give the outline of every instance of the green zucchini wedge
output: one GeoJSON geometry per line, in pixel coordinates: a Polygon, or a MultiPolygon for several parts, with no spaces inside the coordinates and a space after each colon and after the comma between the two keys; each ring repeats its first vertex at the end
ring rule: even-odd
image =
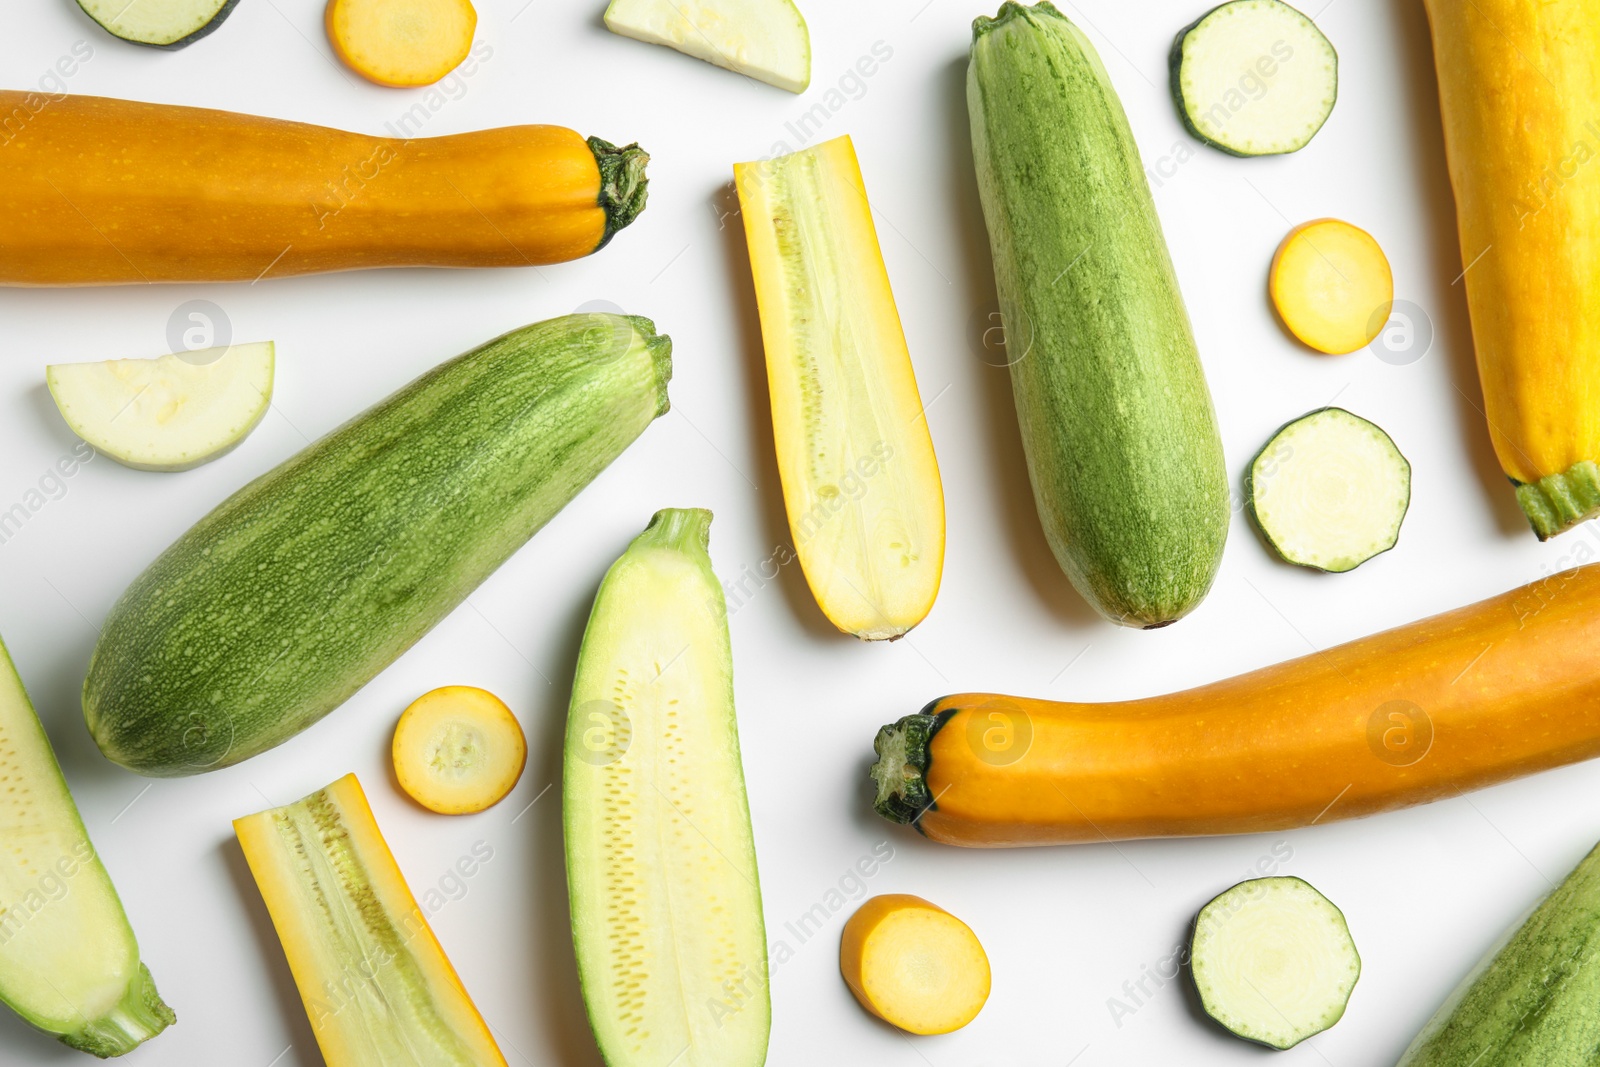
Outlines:
{"type": "Polygon", "coordinates": [[[1209,902],[1197,915],[1190,947],[1191,973],[1204,1010],[1217,1023],[1240,1038],[1283,1051],[1333,1026],[1342,1018],[1361,971],[1361,961],[1342,912],[1311,885],[1300,878],[1280,876],[1249,880],[1234,886],[1209,902]]]}
{"type": "Polygon", "coordinates": [[[1502,938],[1456,988],[1402,1055],[1400,1067],[1590,1067],[1600,1050],[1600,849],[1598,845],[1520,924],[1502,938]]]}
{"type": "Polygon", "coordinates": [[[0,862],[0,998],[29,1023],[74,1048],[104,1058],[128,1053],[175,1022],[175,1014],[160,998],[111,881],[89,839],[47,737],[4,646],[0,642],[0,838],[6,843],[0,862]]]}
{"type": "Polygon", "coordinates": [[[567,724],[563,771],[565,843],[573,938],[582,992],[596,1041],[607,1067],[760,1067],[766,1056],[771,1019],[763,910],[735,716],[731,651],[724,595],[707,553],[711,512],[699,509],[660,510],[608,572],[599,590],[582,642],[567,724]]]}
{"type": "Polygon", "coordinates": [[[106,757],[141,774],[178,777],[234,764],[285,741],[337,707],[432,628],[666,411],[671,342],[645,318],[580,313],[520,328],[436,368],[229,497],[157,558],[113,606],[94,651],[84,686],[83,709],[90,732],[106,757]]]}
{"type": "Polygon", "coordinates": [[[1108,619],[1149,629],[1176,621],[1198,605],[1215,579],[1229,525],[1229,489],[1217,423],[1190,325],[1138,152],[1119,99],[1091,42],[1048,2],[1029,7],[1008,1],[995,17],[975,20],[966,93],[979,189],[990,239],[1002,318],[1016,349],[1007,355],[1029,475],[1046,537],[1061,567],[1080,593],[1108,619]]]}

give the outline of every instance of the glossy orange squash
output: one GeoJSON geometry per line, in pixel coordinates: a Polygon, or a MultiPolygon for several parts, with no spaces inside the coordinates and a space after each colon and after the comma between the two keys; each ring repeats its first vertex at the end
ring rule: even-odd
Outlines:
{"type": "Polygon", "coordinates": [[[91,97],[0,91],[0,285],[90,285],[155,282],[241,281],[366,267],[534,265],[574,259],[594,252],[644,209],[646,154],[635,145],[623,148],[555,126],[517,126],[431,138],[377,137],[229,112],[91,97]]]}
{"type": "Polygon", "coordinates": [[[1094,705],[981,694],[948,696],[880,731],[874,767],[879,813],[947,844],[989,847],[1277,831],[1409,806],[1600,755],[1600,563],[1558,573],[1492,599],[1225,681],[1166,696],[1094,705]]]}

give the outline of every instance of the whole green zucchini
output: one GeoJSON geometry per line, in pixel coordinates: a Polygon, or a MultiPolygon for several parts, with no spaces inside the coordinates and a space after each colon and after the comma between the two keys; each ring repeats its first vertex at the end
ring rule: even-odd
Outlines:
{"type": "Polygon", "coordinates": [[[1029,7],[1008,1],[995,17],[975,20],[966,90],[979,188],[990,238],[1016,406],[1031,480],[1047,540],[1066,574],[1089,603],[1114,622],[1148,628],[1169,624],[1190,611],[1208,591],[1219,565],[1229,519],[1227,476],[1211,399],[1143,168],[1121,104],[1092,43],[1048,2],[1029,7]]]}
{"type": "Polygon", "coordinates": [[[1400,1067],[1589,1067],[1600,1060],[1600,849],[1598,845],[1530,915],[1489,953],[1448,998],[1401,1057],[1400,1067]]]}
{"type": "Polygon", "coordinates": [[[174,777],[231,765],[283,742],[338,706],[433,627],[614,459],[667,407],[671,342],[645,318],[580,313],[522,328],[443,364],[232,495],[167,549],[126,591],[105,622],[84,683],[83,708],[90,732],[108,759],[143,774],[174,777]]]}

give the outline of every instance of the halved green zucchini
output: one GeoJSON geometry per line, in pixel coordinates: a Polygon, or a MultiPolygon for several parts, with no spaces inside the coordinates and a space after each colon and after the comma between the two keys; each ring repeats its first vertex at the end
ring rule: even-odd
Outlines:
{"type": "Polygon", "coordinates": [[[582,643],[567,725],[564,764],[565,841],[573,936],[583,995],[600,1051],[609,1067],[759,1067],[765,1060],[770,1023],[764,920],[734,711],[731,652],[723,593],[707,554],[710,511],[661,510],[607,573],[597,596],[582,643]]]}
{"type": "Polygon", "coordinates": [[[160,998],[114,888],[87,835],[50,744],[4,646],[0,642],[0,842],[0,999],[33,1025],[77,1049],[105,1058],[128,1053],[175,1022],[175,1014],[160,998]]]}
{"type": "Polygon", "coordinates": [[[239,0],[76,0],[85,13],[114,36],[133,43],[168,49],[182,48],[215,31],[235,8],[239,0]]]}
{"type": "Polygon", "coordinates": [[[1273,436],[1252,461],[1247,478],[1250,509],[1265,537],[1287,562],[1331,572],[1345,572],[1394,547],[1410,501],[1410,465],[1389,436],[1378,426],[1339,407],[1319,409],[1288,423],[1273,436]]]}
{"type": "Polygon", "coordinates": [[[1213,899],[1198,914],[1191,944],[1192,975],[1206,1013],[1239,1038],[1285,1050],[1340,1021],[1362,966],[1342,912],[1313,887],[1296,877],[1271,877],[1242,882],[1213,899]]]}
{"type": "Polygon", "coordinates": [[[1215,8],[1178,33],[1170,52],[1171,89],[1186,128],[1201,140],[1235,156],[1256,156],[1294,152],[1307,145],[1329,117],[1337,99],[1338,54],[1311,18],[1280,0],[1234,0],[1215,8]]]}

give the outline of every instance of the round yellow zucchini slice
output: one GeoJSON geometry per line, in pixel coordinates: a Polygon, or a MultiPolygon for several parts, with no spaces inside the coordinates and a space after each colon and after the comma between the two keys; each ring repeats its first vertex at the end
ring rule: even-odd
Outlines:
{"type": "Polygon", "coordinates": [[[392,87],[413,87],[429,85],[441,80],[466,58],[472,43],[478,16],[470,0],[330,0],[326,10],[326,30],[332,46],[344,63],[370,81],[392,87]]]}
{"type": "Polygon", "coordinates": [[[841,940],[841,971],[847,984],[864,1009],[905,1031],[926,1035],[948,1033],[969,1024],[981,1010],[990,992],[991,974],[987,957],[977,937],[962,921],[923,898],[905,894],[887,894],[869,899],[847,922],[841,940]]]}
{"type": "Polygon", "coordinates": [[[1326,354],[1346,354],[1368,345],[1382,330],[1393,302],[1393,279],[1389,262],[1375,239],[1364,230],[1338,219],[1326,218],[1305,223],[1292,229],[1280,245],[1272,262],[1269,285],[1273,305],[1291,333],[1309,347],[1326,354]]]}
{"type": "Polygon", "coordinates": [[[509,708],[497,697],[483,689],[466,686],[448,686],[432,690],[413,702],[403,713],[397,725],[392,746],[393,765],[401,788],[422,806],[440,814],[468,814],[482,811],[502,800],[518,782],[526,763],[526,743],[521,727],[509,708]]]}

